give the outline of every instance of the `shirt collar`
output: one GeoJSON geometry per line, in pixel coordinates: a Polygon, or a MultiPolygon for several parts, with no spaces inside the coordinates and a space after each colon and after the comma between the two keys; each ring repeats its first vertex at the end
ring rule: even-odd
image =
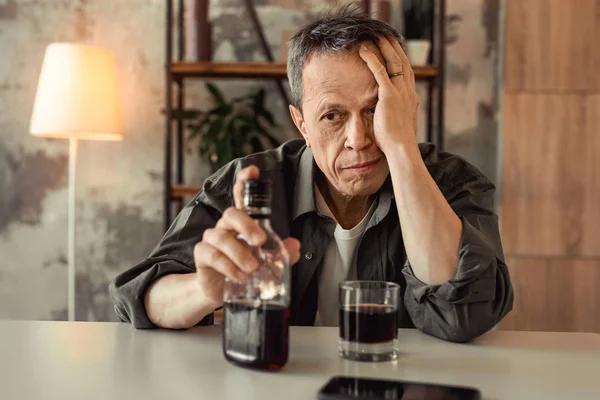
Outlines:
{"type": "MultiPolygon", "coordinates": [[[[294,209],[293,220],[306,213],[317,212],[314,188],[314,179],[315,165],[312,150],[306,147],[301,156],[298,169],[296,183],[294,189],[294,209]]],[[[379,199],[378,205],[375,211],[375,217],[373,222],[377,223],[387,215],[391,207],[391,203],[394,198],[393,185],[392,187],[391,176],[388,176],[378,193],[379,199]]]]}
{"type": "Polygon", "coordinates": [[[293,218],[294,220],[305,213],[317,211],[315,200],[314,185],[314,160],[311,148],[306,147],[301,156],[298,169],[296,183],[294,190],[294,211],[293,218]]]}

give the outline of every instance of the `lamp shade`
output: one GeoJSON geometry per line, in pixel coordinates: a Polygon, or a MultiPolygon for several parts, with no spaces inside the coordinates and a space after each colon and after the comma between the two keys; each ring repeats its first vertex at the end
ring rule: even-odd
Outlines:
{"type": "Polygon", "coordinates": [[[38,136],[52,138],[68,138],[98,140],[122,140],[122,121],[118,96],[115,61],[111,52],[95,46],[67,43],[53,43],[47,47],[40,76],[30,126],[30,134],[38,136]]]}

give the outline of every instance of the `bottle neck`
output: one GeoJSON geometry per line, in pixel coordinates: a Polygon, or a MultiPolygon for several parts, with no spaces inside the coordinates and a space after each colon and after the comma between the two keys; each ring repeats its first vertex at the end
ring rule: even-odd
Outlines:
{"type": "Polygon", "coordinates": [[[258,221],[259,226],[263,231],[267,232],[267,234],[272,230],[271,225],[270,219],[270,215],[268,216],[262,216],[258,218],[254,217],[253,218],[258,221]]]}
{"type": "Polygon", "coordinates": [[[258,221],[261,226],[270,226],[271,208],[269,207],[246,207],[246,211],[250,217],[258,221]]]}

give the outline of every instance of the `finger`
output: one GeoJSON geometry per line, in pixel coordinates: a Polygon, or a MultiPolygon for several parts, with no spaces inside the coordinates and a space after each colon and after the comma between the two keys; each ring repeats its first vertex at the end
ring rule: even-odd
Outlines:
{"type": "Polygon", "coordinates": [[[255,271],[259,266],[259,262],[252,253],[249,246],[235,236],[232,232],[219,229],[207,229],[204,233],[202,241],[207,243],[216,249],[229,260],[234,263],[237,268],[247,273],[255,271]]]}
{"type": "Polygon", "coordinates": [[[194,250],[194,258],[197,269],[204,268],[211,268],[225,276],[237,280],[243,280],[247,279],[247,274],[238,268],[236,266],[228,257],[216,248],[203,240],[195,245],[194,250]]]}
{"type": "Polygon", "coordinates": [[[290,265],[292,265],[298,262],[300,258],[300,251],[301,245],[299,241],[297,239],[293,238],[288,238],[283,241],[290,256],[290,265]]]}
{"type": "Polygon", "coordinates": [[[389,40],[384,37],[380,37],[377,44],[385,60],[386,65],[387,69],[388,75],[393,73],[406,72],[406,69],[400,56],[391,44],[389,40]]]}
{"type": "Polygon", "coordinates": [[[397,39],[392,37],[393,38],[388,38],[389,42],[392,46],[397,54],[398,54],[403,64],[403,70],[406,76],[408,76],[409,80],[414,83],[415,79],[413,70],[409,59],[407,55],[401,46],[397,39]]]}
{"type": "Polygon", "coordinates": [[[256,220],[250,217],[245,211],[232,207],[226,209],[216,226],[217,229],[234,231],[243,236],[254,246],[261,246],[266,240],[266,233],[261,229],[256,220]]]}
{"type": "Polygon", "coordinates": [[[359,51],[359,55],[367,65],[373,74],[380,88],[389,88],[392,84],[388,75],[386,67],[379,60],[373,51],[371,51],[366,45],[361,45],[359,51]]]}
{"type": "Polygon", "coordinates": [[[236,177],[236,181],[233,189],[234,195],[235,207],[239,208],[243,208],[243,199],[244,185],[245,181],[250,180],[259,179],[260,171],[256,166],[252,165],[239,171],[236,177]]]}
{"type": "Polygon", "coordinates": [[[390,37],[392,38],[388,38],[388,41],[394,49],[403,63],[411,65],[409,60],[408,57],[402,48],[400,44],[396,38],[390,37]]]}

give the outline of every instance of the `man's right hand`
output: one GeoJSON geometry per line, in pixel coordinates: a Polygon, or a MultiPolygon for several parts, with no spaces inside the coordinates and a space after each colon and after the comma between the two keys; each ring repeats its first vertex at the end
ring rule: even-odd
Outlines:
{"type": "MultiPolygon", "coordinates": [[[[261,246],[266,239],[265,234],[255,221],[243,211],[242,203],[244,182],[249,179],[259,179],[259,169],[252,166],[240,171],[236,177],[234,192],[235,206],[226,210],[214,228],[205,231],[202,239],[194,248],[196,272],[187,274],[168,274],[155,281],[146,292],[144,302],[147,315],[151,322],[160,327],[176,329],[184,329],[194,326],[210,313],[223,304],[223,293],[225,276],[237,279],[245,279],[249,273],[258,268],[258,262],[253,256],[247,243],[238,238],[240,234],[249,239],[253,245],[261,246]]],[[[290,256],[290,264],[296,263],[300,256],[300,243],[297,239],[289,238],[284,241],[290,256]]]]}
{"type": "MultiPolygon", "coordinates": [[[[202,240],[197,243],[194,249],[197,283],[206,300],[211,302],[216,307],[222,305],[225,276],[237,280],[244,280],[260,266],[246,242],[239,238],[239,234],[248,239],[253,246],[261,246],[266,239],[265,233],[259,226],[256,220],[252,219],[243,209],[243,190],[245,181],[251,179],[258,179],[260,173],[258,167],[251,166],[241,170],[236,177],[234,188],[235,207],[227,208],[214,228],[205,230],[202,240]]],[[[283,241],[290,256],[290,265],[296,264],[300,257],[300,242],[293,238],[288,238],[283,241]]]]}

